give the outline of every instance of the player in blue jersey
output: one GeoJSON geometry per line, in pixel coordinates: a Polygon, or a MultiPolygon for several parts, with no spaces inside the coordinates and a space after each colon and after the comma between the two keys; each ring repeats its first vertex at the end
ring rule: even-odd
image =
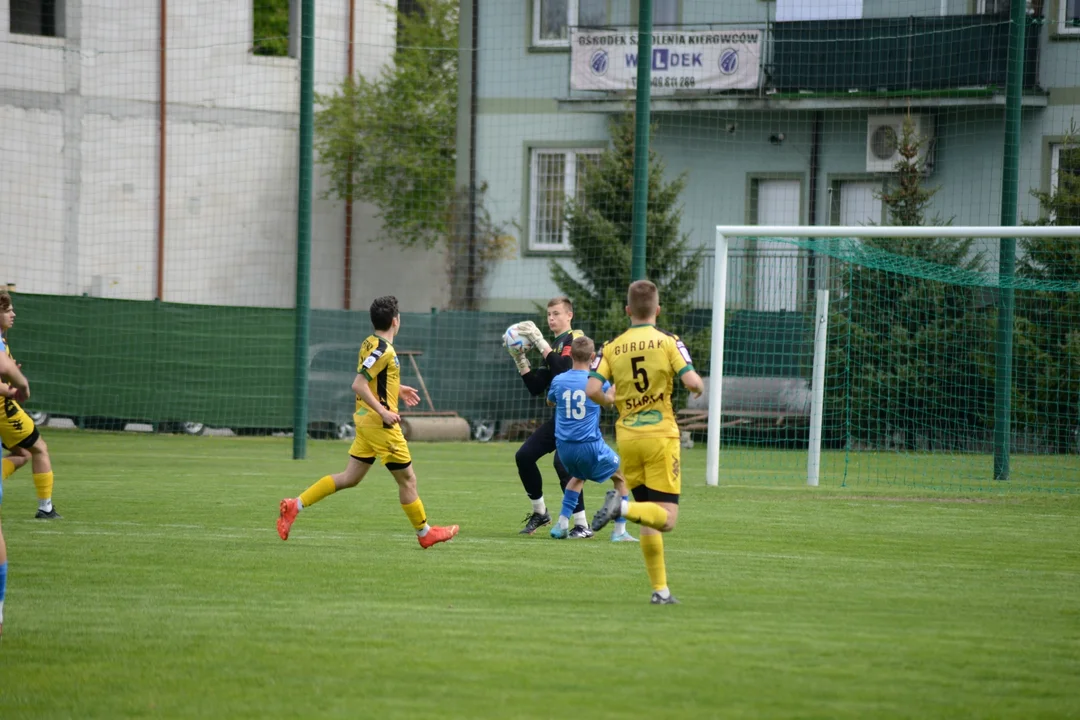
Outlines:
{"type": "MultiPolygon", "coordinates": [[[[595,357],[594,341],[584,335],[573,339],[571,345],[572,369],[552,378],[547,397],[549,404],[555,406],[555,435],[558,454],[571,477],[564,491],[562,507],[558,522],[551,530],[551,537],[562,540],[568,536],[570,519],[579,501],[581,490],[586,479],[601,483],[611,478],[618,494],[627,499],[629,494],[625,481],[619,473],[620,458],[604,441],[599,427],[600,407],[586,397],[585,388],[588,381],[590,364],[595,357]]],[[[611,538],[612,542],[637,542],[626,530],[625,519],[615,523],[611,538]]],[[[604,389],[614,401],[614,388],[608,384],[604,389]]]]}

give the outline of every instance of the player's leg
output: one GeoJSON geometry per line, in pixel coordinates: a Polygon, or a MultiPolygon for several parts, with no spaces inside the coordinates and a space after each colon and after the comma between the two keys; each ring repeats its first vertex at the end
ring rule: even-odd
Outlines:
{"type": "Polygon", "coordinates": [[[32,475],[39,504],[35,519],[61,519],[52,502],[54,479],[50,456],[46,443],[35,428],[31,434],[18,445],[29,450],[31,461],[32,475]]]}
{"type": "MultiPolygon", "coordinates": [[[[590,538],[593,534],[589,526],[585,511],[583,491],[579,489],[571,518],[573,528],[570,532],[569,537],[574,538],[590,538]]],[[[568,483],[574,476],[572,472],[568,471],[557,448],[553,460],[553,466],[559,478],[561,488],[565,497],[568,483]]]]}
{"type": "MultiPolygon", "coordinates": [[[[678,512],[678,502],[667,502],[654,499],[631,503],[637,506],[651,506],[666,513],[667,520],[663,528],[659,529],[645,525],[641,527],[640,545],[653,592],[651,598],[651,604],[677,604],[677,601],[668,588],[664,547],[664,534],[674,528],[678,512]]],[[[654,497],[650,491],[649,498],[654,497]]]]}
{"type": "MultiPolygon", "coordinates": [[[[6,588],[7,572],[8,567],[7,562],[6,545],[3,534],[2,527],[0,525],[0,637],[2,637],[3,619],[3,611],[6,588]]],[[[0,482],[0,507],[2,507],[2,501],[3,493],[2,482],[0,482]]]]}
{"type": "Polygon", "coordinates": [[[662,441],[657,441],[655,451],[650,454],[645,465],[646,480],[645,485],[635,489],[635,502],[628,504],[623,514],[629,520],[642,524],[641,549],[653,591],[651,604],[674,604],[678,602],[668,589],[663,534],[672,531],[677,524],[679,495],[681,491],[680,462],[680,445],[678,439],[667,439],[662,441]]]}
{"type": "Polygon", "coordinates": [[[11,453],[2,459],[2,475],[0,475],[0,479],[6,479],[16,471],[30,461],[31,455],[29,451],[25,448],[16,446],[11,449],[11,453]]]}
{"type": "Polygon", "coordinates": [[[537,464],[539,459],[555,450],[555,436],[554,419],[551,418],[538,427],[522,445],[517,452],[515,458],[521,482],[532,505],[532,510],[525,520],[525,526],[519,533],[531,535],[539,528],[552,523],[543,495],[541,474],[537,464]]]}
{"type": "Polygon", "coordinates": [[[620,447],[627,484],[631,490],[633,501],[622,500],[615,489],[607,493],[604,504],[594,517],[593,528],[598,530],[611,520],[622,517],[641,525],[641,549],[653,591],[651,602],[655,604],[677,604],[667,585],[663,533],[673,530],[677,522],[679,495],[681,488],[679,460],[679,441],[675,439],[643,439],[620,447]]]}
{"type": "MultiPolygon", "coordinates": [[[[620,516],[614,520],[611,538],[611,542],[639,542],[626,530],[626,518],[620,516]]],[[[629,489],[625,479],[619,472],[615,472],[611,478],[616,495],[620,498],[620,508],[622,501],[629,502],[629,489]]]]}
{"type": "Polygon", "coordinates": [[[441,526],[430,526],[427,521],[426,511],[418,494],[416,476],[410,460],[405,462],[388,461],[386,465],[397,483],[399,491],[399,501],[402,508],[416,532],[420,546],[426,549],[437,543],[448,541],[456,535],[459,529],[459,525],[441,526]]]}
{"type": "Polygon", "coordinates": [[[659,531],[666,532],[674,528],[677,512],[678,497],[681,486],[679,481],[678,440],[650,439],[638,440],[619,447],[623,454],[623,467],[626,483],[633,496],[632,500],[620,497],[617,490],[608,491],[603,504],[593,517],[593,530],[599,530],[609,522],[622,518],[659,531]],[[676,505],[676,513],[671,516],[659,503],[676,505]]]}
{"type": "Polygon", "coordinates": [[[550,531],[551,537],[557,539],[564,539],[568,537],[570,530],[570,522],[580,498],[581,490],[584,485],[584,480],[572,475],[565,486],[560,514],[555,526],[550,531]]]}
{"type": "Polygon", "coordinates": [[[306,489],[298,497],[282,499],[279,504],[279,517],[277,521],[277,531],[282,540],[288,540],[290,528],[301,511],[342,489],[354,487],[363,479],[375,461],[374,451],[358,429],[357,435],[350,449],[350,456],[345,469],[337,474],[324,476],[306,489]]]}

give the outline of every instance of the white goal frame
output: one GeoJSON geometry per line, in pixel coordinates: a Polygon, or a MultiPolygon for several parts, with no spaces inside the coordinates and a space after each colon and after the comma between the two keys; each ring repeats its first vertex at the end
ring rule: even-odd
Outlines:
{"type": "MultiPolygon", "coordinates": [[[[723,374],[723,360],[729,238],[842,238],[846,237],[885,238],[1080,238],[1080,226],[926,226],[914,227],[892,226],[781,226],[721,225],[716,227],[716,242],[714,271],[710,377],[708,407],[706,485],[718,486],[723,374]]],[[[811,416],[807,470],[807,485],[817,486],[819,480],[821,431],[825,363],[827,344],[828,290],[818,290],[816,298],[814,352],[811,391],[811,416]]]]}

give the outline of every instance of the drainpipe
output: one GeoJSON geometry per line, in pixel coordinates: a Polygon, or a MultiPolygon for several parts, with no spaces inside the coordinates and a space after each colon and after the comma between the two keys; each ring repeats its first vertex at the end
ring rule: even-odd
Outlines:
{"type": "MultiPolygon", "coordinates": [[[[810,157],[809,182],[808,224],[812,226],[817,225],[818,189],[818,178],[820,170],[820,160],[821,138],[823,119],[823,112],[819,111],[814,114],[812,129],[812,141],[810,157]]],[[[817,262],[816,253],[812,252],[808,268],[808,298],[813,296],[817,288],[817,262]]]]}
{"type": "MultiPolygon", "coordinates": [[[[353,218],[353,206],[351,196],[351,180],[350,181],[350,193],[345,202],[344,253],[343,309],[347,310],[351,309],[351,281],[353,218]]],[[[347,79],[351,81],[354,75],[354,38],[355,16],[355,0],[349,0],[347,30],[347,79]]],[[[351,155],[347,165],[347,173],[350,180],[353,172],[351,155]]]]}
{"type": "Polygon", "coordinates": [[[166,77],[167,43],[167,0],[160,0],[159,6],[160,20],[159,53],[159,138],[158,183],[157,232],[156,265],[156,300],[164,301],[164,289],[163,285],[164,271],[166,182],[166,145],[167,81],[166,77]]]}

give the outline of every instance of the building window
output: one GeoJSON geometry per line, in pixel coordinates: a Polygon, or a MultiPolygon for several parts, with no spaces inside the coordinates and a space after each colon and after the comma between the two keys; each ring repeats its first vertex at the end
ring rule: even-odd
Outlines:
{"type": "MultiPolygon", "coordinates": [[[[613,24],[608,10],[609,4],[608,0],[533,0],[533,31],[532,42],[535,47],[570,47],[570,27],[602,27],[613,24]]],[[[679,0],[653,0],[653,26],[675,25],[679,23],[679,0]]],[[[630,24],[637,24],[638,3],[632,2],[630,8],[630,24]]]]}
{"type": "MultiPolygon", "coordinates": [[[[1011,12],[1011,0],[976,0],[975,5],[975,10],[976,14],[995,15],[1003,15],[1008,16],[1011,12]]],[[[1027,16],[1041,15],[1043,0],[1026,0],[1025,7],[1027,16]]]]}
{"type": "MultiPolygon", "coordinates": [[[[752,274],[748,279],[752,284],[752,291],[746,295],[753,299],[752,309],[763,311],[796,311],[805,306],[807,299],[807,275],[808,261],[806,253],[786,243],[764,239],[757,239],[752,274]]],[[[753,178],[750,185],[752,225],[793,226],[801,224],[802,184],[799,179],[773,178],[753,178]]]]}
{"type": "Polygon", "coordinates": [[[569,47],[569,27],[579,27],[602,26],[608,24],[608,0],[534,0],[533,5],[534,12],[533,23],[533,45],[541,47],[569,47]]]}
{"type": "Polygon", "coordinates": [[[11,0],[9,9],[10,13],[10,22],[9,29],[12,34],[20,34],[50,37],[64,37],[63,26],[63,0],[11,0]]]}
{"type": "Polygon", "coordinates": [[[530,154],[529,245],[529,250],[556,251],[569,249],[569,237],[567,225],[564,220],[567,197],[580,198],[581,179],[588,164],[597,162],[600,149],[533,149],[530,154]]]}
{"type": "Polygon", "coordinates": [[[832,225],[855,227],[885,224],[885,216],[881,193],[883,189],[882,182],[875,180],[842,180],[833,182],[830,188],[832,206],[832,225]]]}
{"type": "MultiPolygon", "coordinates": [[[[653,0],[653,27],[677,25],[679,16],[679,0],[653,0]]],[[[640,9],[640,0],[636,0],[630,4],[630,23],[636,26],[640,9]]]]}
{"type": "Polygon", "coordinates": [[[1080,0],[1058,0],[1058,17],[1057,34],[1080,34],[1080,0]]]}
{"type": "Polygon", "coordinates": [[[976,14],[983,15],[994,15],[1009,14],[1011,4],[1011,0],[976,0],[976,14]]]}
{"type": "MultiPolygon", "coordinates": [[[[1060,193],[1059,200],[1075,197],[1080,194],[1080,146],[1055,144],[1052,148],[1051,157],[1051,172],[1050,177],[1052,193],[1060,193]]],[[[1066,214],[1073,216],[1066,218],[1052,218],[1058,223],[1064,225],[1074,225],[1080,223],[1080,208],[1073,205],[1068,200],[1063,203],[1055,203],[1055,210],[1064,210],[1066,214]]]]}
{"type": "Polygon", "coordinates": [[[404,45],[403,38],[403,32],[404,30],[402,18],[406,16],[413,16],[419,19],[424,18],[424,10],[420,0],[398,0],[397,6],[396,37],[396,43],[399,48],[404,45]]]}
{"type": "Polygon", "coordinates": [[[290,0],[253,0],[253,54],[261,56],[290,57],[290,0]]]}

